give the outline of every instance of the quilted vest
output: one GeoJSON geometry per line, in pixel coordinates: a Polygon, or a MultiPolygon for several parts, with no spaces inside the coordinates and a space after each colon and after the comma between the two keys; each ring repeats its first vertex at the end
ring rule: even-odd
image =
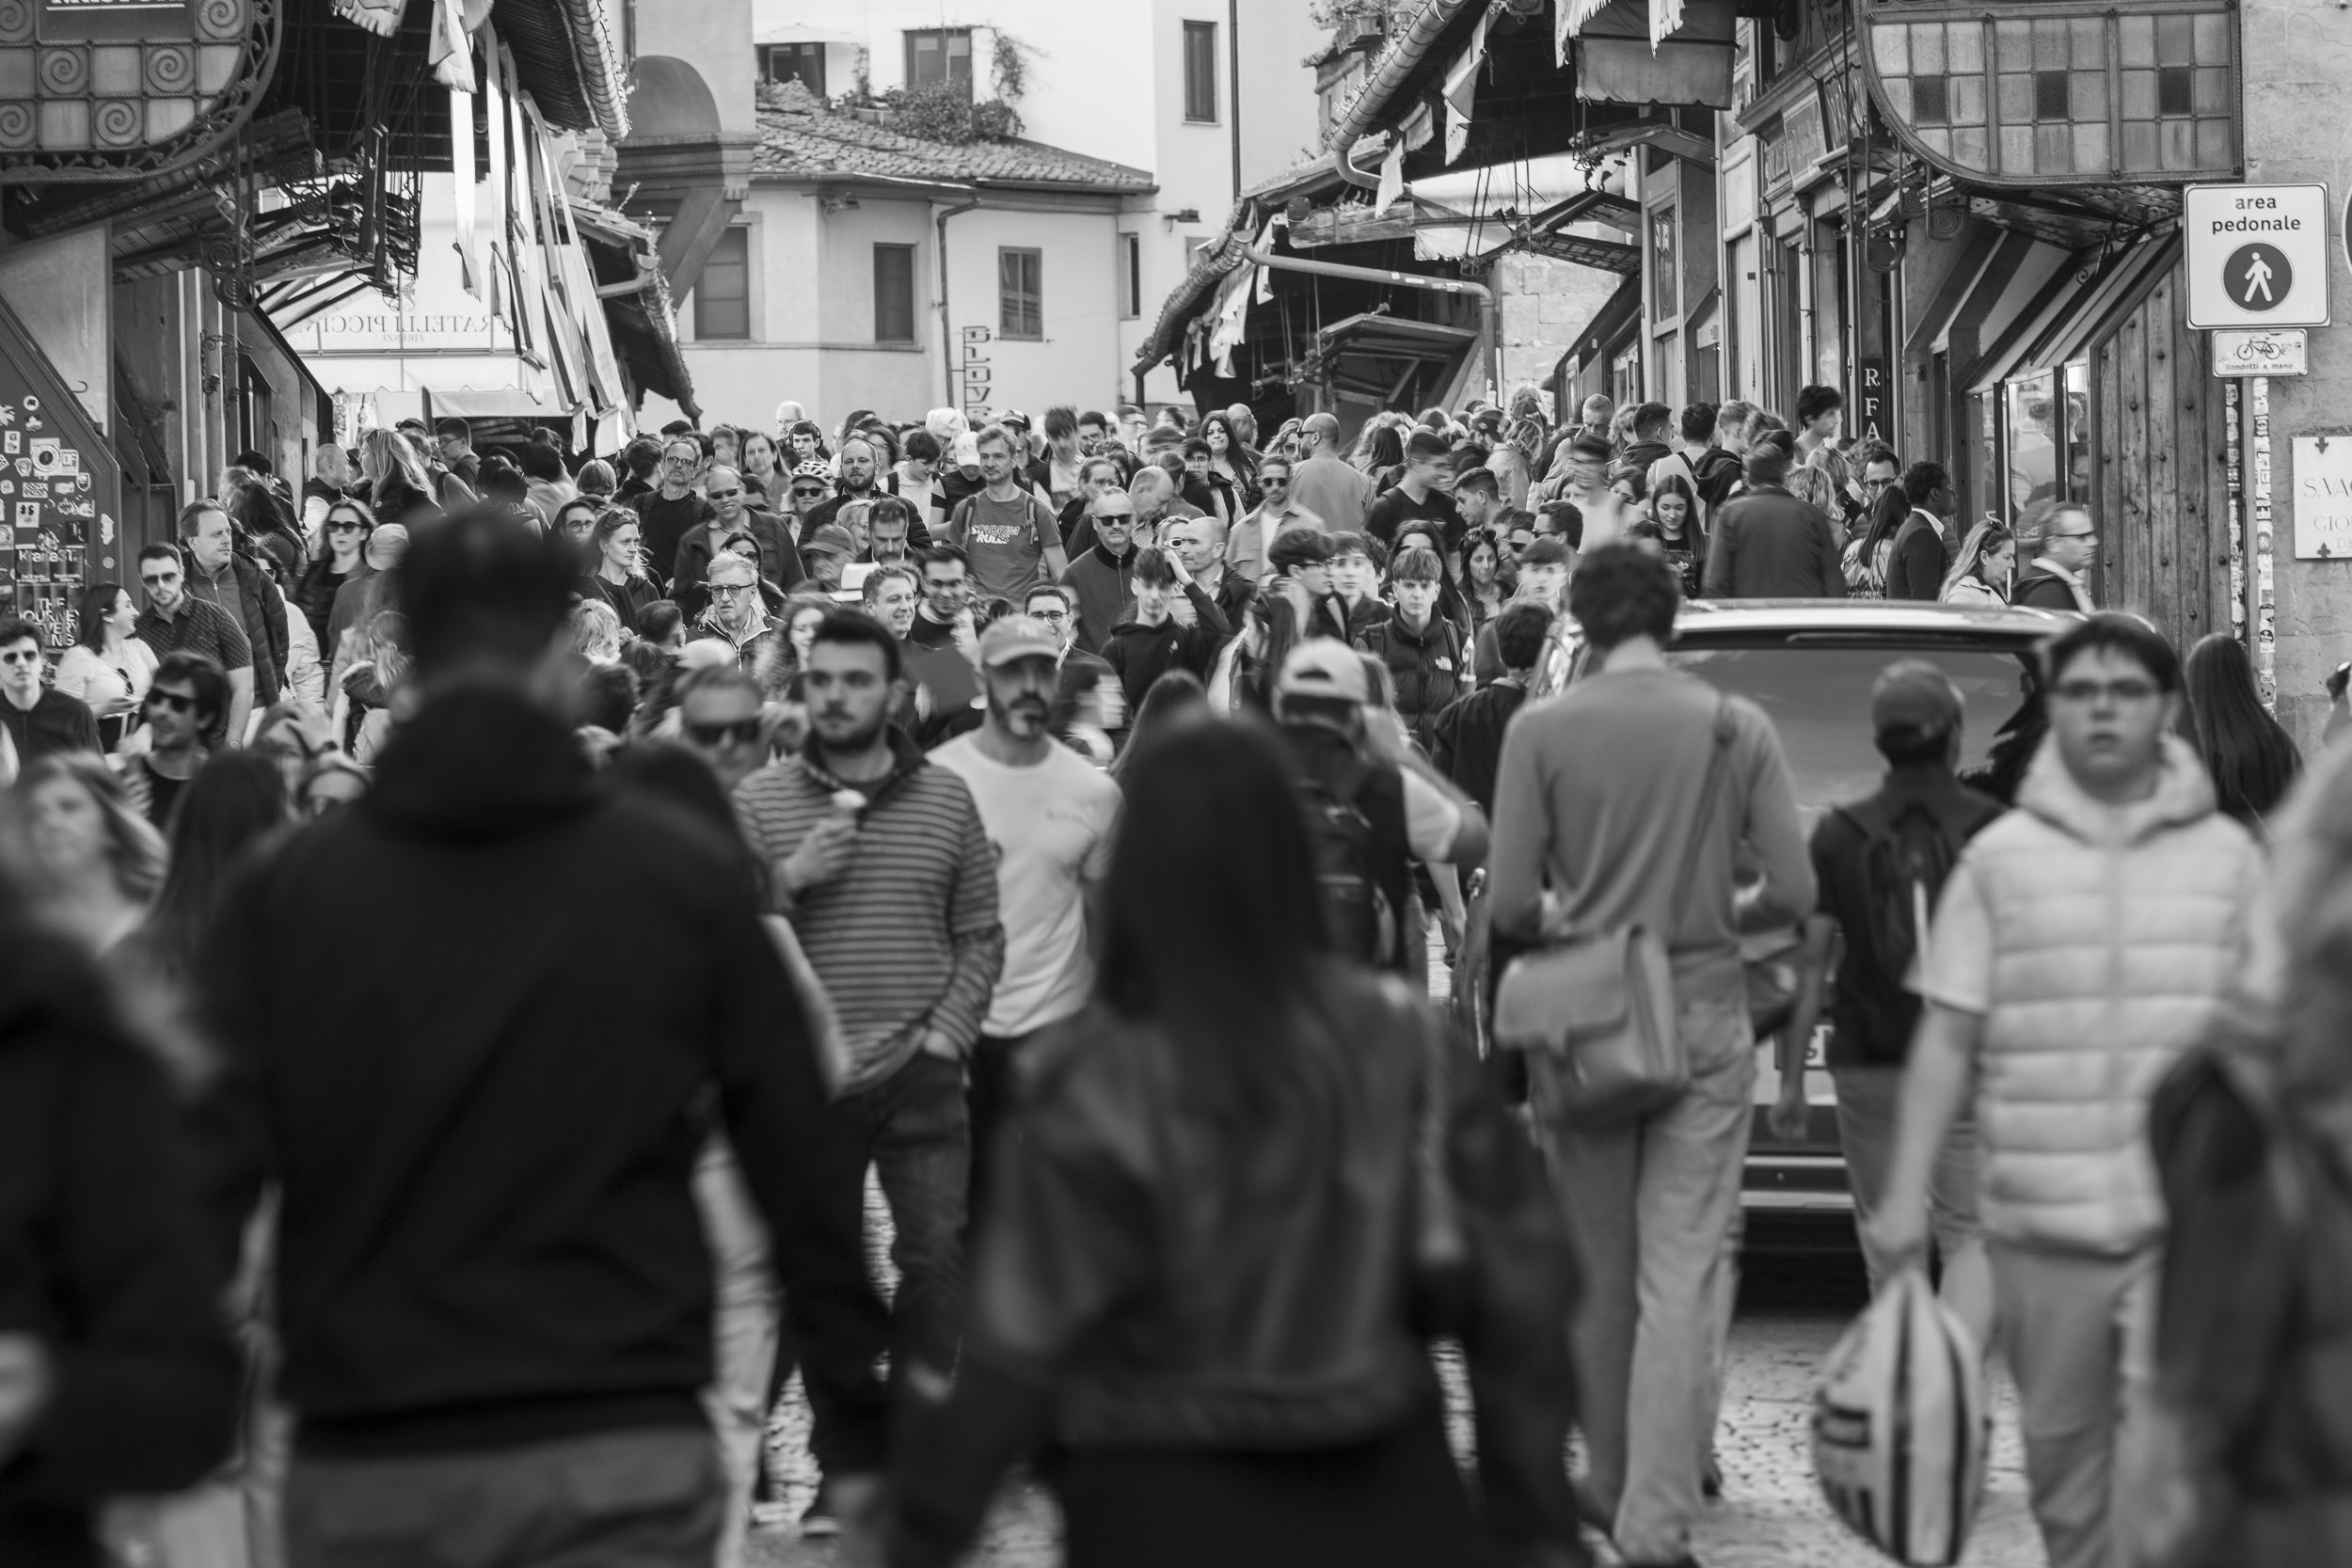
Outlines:
{"type": "Polygon", "coordinates": [[[2053,742],[2043,744],[2010,814],[1981,832],[1963,855],[1990,915],[1994,945],[1993,992],[1978,1058],[1982,1222],[1989,1234],[2007,1241],[2122,1257],[2160,1238],[2165,1211],[2146,1136],[2147,1106],[2159,1078],[2205,1032],[2223,995],[2239,978],[2251,914],[2245,896],[2260,867],[2260,852],[2243,828],[2214,811],[2211,784],[2186,744],[2168,736],[2157,793],[2122,810],[2106,808],[2085,795],[2066,772],[2053,742]]]}

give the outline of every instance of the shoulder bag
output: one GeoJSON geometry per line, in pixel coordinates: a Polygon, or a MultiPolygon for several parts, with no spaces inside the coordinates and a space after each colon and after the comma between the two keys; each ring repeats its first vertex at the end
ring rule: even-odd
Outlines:
{"type": "Polygon", "coordinates": [[[1685,847],[1663,932],[1632,924],[1582,934],[1517,958],[1504,973],[1496,995],[1492,1030],[1498,1047],[1527,1052],[1535,1102],[1572,1128],[1602,1128],[1639,1118],[1685,1093],[1692,1079],[1687,1049],[1679,1037],[1669,943],[1687,905],[1700,853],[1708,842],[1731,726],[1727,699],[1719,696],[1712,724],[1707,773],[1691,839],[1685,847]]]}

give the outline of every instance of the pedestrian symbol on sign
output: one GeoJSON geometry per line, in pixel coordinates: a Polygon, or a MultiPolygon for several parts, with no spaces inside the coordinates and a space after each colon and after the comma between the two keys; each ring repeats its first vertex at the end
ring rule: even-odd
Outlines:
{"type": "Polygon", "coordinates": [[[2242,309],[2264,312],[2277,308],[2287,296],[2293,282],[2293,268],[2279,247],[2257,242],[2237,247],[2230,256],[2223,269],[2223,284],[2230,298],[2242,309]]]}

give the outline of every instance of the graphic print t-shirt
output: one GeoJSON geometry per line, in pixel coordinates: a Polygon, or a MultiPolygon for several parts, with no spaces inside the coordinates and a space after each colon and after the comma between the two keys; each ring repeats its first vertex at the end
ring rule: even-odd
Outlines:
{"type": "Polygon", "coordinates": [[[1020,604],[1029,587],[1042,579],[1040,567],[1047,539],[1058,544],[1058,527],[1026,493],[1001,504],[982,493],[974,495],[949,528],[950,542],[964,549],[969,555],[971,578],[982,599],[1005,598],[1020,604]]]}

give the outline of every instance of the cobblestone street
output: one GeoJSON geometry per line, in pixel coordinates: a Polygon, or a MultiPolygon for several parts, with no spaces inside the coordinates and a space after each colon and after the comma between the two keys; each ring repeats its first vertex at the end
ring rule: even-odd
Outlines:
{"type": "MultiPolygon", "coordinates": [[[[1814,1370],[1862,1301],[1858,1288],[1822,1285],[1805,1275],[1837,1265],[1774,1259],[1754,1272],[1735,1330],[1718,1451],[1725,1481],[1725,1498],[1704,1514],[1694,1547],[1706,1568],[1877,1568],[1887,1560],[1844,1528],[1828,1512],[1813,1478],[1806,1431],[1814,1370]]],[[[2013,1394],[2005,1375],[1996,1375],[1994,1439],[1987,1497],[1963,1563],[1979,1568],[2040,1568],[2044,1560],[2028,1513],[2013,1394]]],[[[971,1560],[987,1568],[1051,1568],[1059,1561],[1052,1501],[1025,1483],[1001,1498],[981,1551],[971,1560]]],[[[830,1568],[836,1556],[831,1545],[799,1543],[787,1524],[755,1535],[751,1560],[759,1568],[830,1568]]],[[[783,1519],[795,1518],[812,1485],[801,1439],[806,1416],[797,1403],[787,1418],[784,1458],[794,1481],[783,1519]]]]}

